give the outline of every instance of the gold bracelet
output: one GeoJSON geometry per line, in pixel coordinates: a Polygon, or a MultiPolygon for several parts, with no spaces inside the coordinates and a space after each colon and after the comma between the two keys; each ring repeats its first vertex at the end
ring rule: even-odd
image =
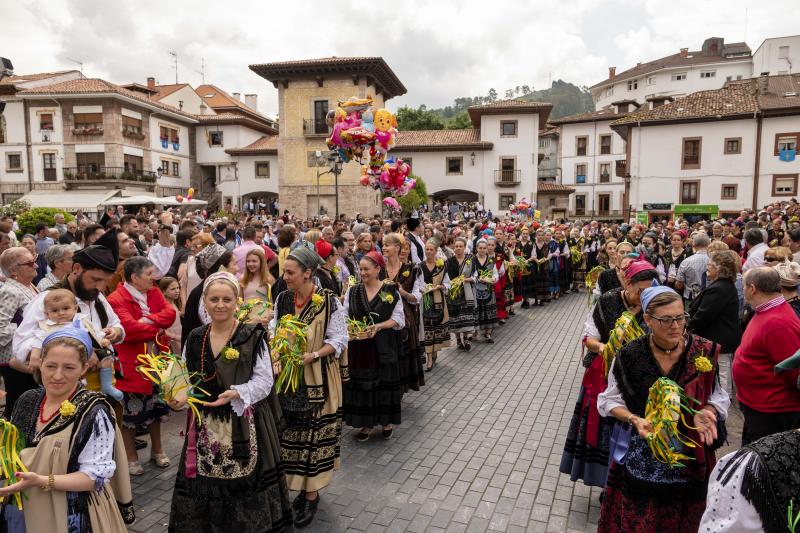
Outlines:
{"type": "Polygon", "coordinates": [[[632,413],[631,413],[627,419],[627,422],[630,426],[631,424],[632,419],[636,417],[636,415],[632,413]]]}
{"type": "Polygon", "coordinates": [[[47,483],[43,486],[40,488],[45,492],[49,492],[53,490],[54,488],[55,481],[54,476],[53,474],[49,474],[47,483]]]}

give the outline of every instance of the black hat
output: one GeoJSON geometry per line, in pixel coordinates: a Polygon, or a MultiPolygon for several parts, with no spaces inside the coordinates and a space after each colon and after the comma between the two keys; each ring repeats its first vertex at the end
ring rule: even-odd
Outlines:
{"type": "Polygon", "coordinates": [[[119,259],[119,246],[116,228],[112,228],[104,233],[95,243],[80,250],[73,255],[73,261],[79,264],[85,269],[97,269],[112,273],[116,271],[119,259]]]}
{"type": "Polygon", "coordinates": [[[406,226],[409,230],[410,231],[414,231],[420,224],[420,220],[416,218],[408,218],[406,222],[406,226]]]}

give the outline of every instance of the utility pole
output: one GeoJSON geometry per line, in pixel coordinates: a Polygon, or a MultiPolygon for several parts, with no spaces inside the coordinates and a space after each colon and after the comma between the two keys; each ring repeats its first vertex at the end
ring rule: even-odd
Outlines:
{"type": "Polygon", "coordinates": [[[201,67],[199,71],[194,71],[202,76],[201,77],[203,84],[205,84],[205,75],[204,58],[201,58],[201,67]]]}
{"type": "Polygon", "coordinates": [[[178,82],[178,57],[177,52],[173,51],[168,51],[169,55],[171,55],[173,58],[175,74],[175,83],[177,86],[178,82]]]}

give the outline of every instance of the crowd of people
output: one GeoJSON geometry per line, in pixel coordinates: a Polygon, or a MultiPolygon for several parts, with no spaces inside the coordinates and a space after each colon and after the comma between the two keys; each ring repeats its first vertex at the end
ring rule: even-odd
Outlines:
{"type": "Polygon", "coordinates": [[[250,209],[227,217],[179,211],[125,213],[121,206],[94,223],[80,213],[17,238],[12,217],[0,217],[0,349],[6,416],[26,439],[20,456],[29,470],[0,490],[3,497],[24,491],[28,499],[20,512],[7,505],[4,519],[10,531],[34,531],[46,520],[65,526],[58,531],[123,531],[135,518],[129,480],[146,472],[142,449],[157,469],[171,466],[161,440],[161,426],[174,412],[186,413],[186,430],[172,501],[169,531],[278,531],[310,524],[339,464],[343,425],[352,427],[355,441],[390,440],[402,419],[402,397],[421,389],[444,347],[467,353],[475,343],[493,344],[507,321],[531,306],[554,306],[565,293],[588,291],[591,305],[582,336],[585,370],[560,469],[574,480],[604,488],[600,521],[601,531],[697,531],[735,531],[759,526],[771,532],[800,491],[797,471],[779,465],[800,464],[798,441],[800,394],[796,369],[776,374],[773,369],[800,348],[800,206],[791,201],[721,222],[656,221],[648,226],[596,222],[540,222],[508,214],[497,217],[477,205],[466,211],[441,204],[402,220],[378,216],[303,219],[250,209]],[[647,444],[654,427],[646,415],[650,387],[664,376],[678,384],[697,404],[678,424],[695,446],[683,449],[688,465],[675,470],[656,461],[647,444]],[[140,371],[142,353],[179,353],[192,377],[197,404],[164,396],[140,371]],[[270,349],[270,341],[286,335],[286,317],[303,331],[302,378],[296,387],[276,389],[284,366],[270,349]],[[745,422],[742,449],[716,462],[715,451],[726,439],[725,422],[734,393],[745,422]],[[261,305],[267,312],[241,315],[242,302],[261,305]],[[619,318],[633,316],[626,333],[620,334],[619,318]]]}

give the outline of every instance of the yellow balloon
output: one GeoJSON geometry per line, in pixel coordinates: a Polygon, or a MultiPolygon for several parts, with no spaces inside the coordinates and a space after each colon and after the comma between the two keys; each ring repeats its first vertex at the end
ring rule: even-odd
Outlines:
{"type": "Polygon", "coordinates": [[[188,191],[188,196],[193,196],[194,192],[194,188],[189,188],[188,191]]]}

